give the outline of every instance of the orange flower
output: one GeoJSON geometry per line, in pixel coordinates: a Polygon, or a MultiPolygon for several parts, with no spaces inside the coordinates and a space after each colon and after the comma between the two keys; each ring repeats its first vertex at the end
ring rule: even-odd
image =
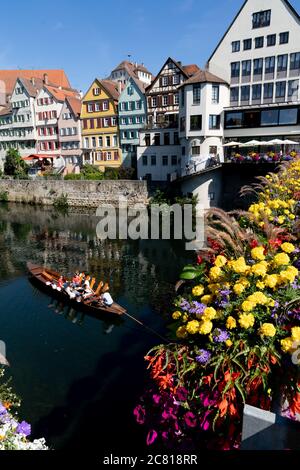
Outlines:
{"type": "Polygon", "coordinates": [[[219,404],[218,407],[220,411],[220,416],[221,418],[225,416],[227,412],[228,407],[228,403],[227,399],[223,399],[219,404]]]}
{"type": "Polygon", "coordinates": [[[10,409],[12,405],[11,403],[7,402],[3,402],[3,406],[7,409],[10,409]]]}

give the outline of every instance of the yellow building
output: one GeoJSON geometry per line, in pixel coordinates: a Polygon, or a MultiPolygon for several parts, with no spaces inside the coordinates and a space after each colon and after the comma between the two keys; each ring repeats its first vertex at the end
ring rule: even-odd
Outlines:
{"type": "Polygon", "coordinates": [[[82,103],[81,115],[82,127],[83,163],[95,164],[103,171],[108,167],[120,167],[122,160],[122,155],[119,146],[118,109],[119,89],[119,84],[108,80],[95,80],[83,98],[82,103]]]}

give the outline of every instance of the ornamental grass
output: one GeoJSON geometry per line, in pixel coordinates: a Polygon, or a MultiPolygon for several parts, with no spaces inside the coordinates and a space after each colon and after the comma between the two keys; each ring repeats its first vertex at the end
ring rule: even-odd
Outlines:
{"type": "Polygon", "coordinates": [[[229,214],[215,208],[207,214],[207,247],[198,255],[196,264],[185,267],[181,275],[182,283],[174,304],[174,310],[170,313],[173,336],[169,344],[159,345],[151,350],[146,357],[151,378],[150,387],[141,399],[134,411],[137,422],[147,427],[147,444],[158,443],[167,447],[179,449],[199,448],[230,449],[240,448],[243,411],[245,403],[267,410],[276,411],[296,421],[300,412],[300,277],[299,217],[300,183],[300,159],[283,165],[278,173],[259,178],[259,183],[250,188],[245,188],[243,192],[254,192],[257,200],[246,212],[236,211],[229,214]]]}

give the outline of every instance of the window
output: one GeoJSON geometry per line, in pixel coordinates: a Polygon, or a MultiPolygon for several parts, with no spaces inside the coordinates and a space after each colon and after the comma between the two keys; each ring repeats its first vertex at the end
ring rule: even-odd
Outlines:
{"type": "Polygon", "coordinates": [[[290,70],[295,70],[300,69],[300,53],[292,53],[290,56],[290,70]]]}
{"type": "Polygon", "coordinates": [[[166,155],[164,156],[162,156],[162,165],[164,166],[168,166],[168,156],[166,155]]]}
{"type": "Polygon", "coordinates": [[[147,155],[143,155],[142,162],[143,162],[143,166],[147,166],[148,164],[148,160],[147,155]]]}
{"type": "Polygon", "coordinates": [[[156,166],[156,155],[152,155],[151,158],[151,166],[156,166]]]}
{"type": "Polygon", "coordinates": [[[192,131],[197,130],[201,130],[202,128],[202,115],[193,115],[195,116],[190,116],[190,130],[192,131]]]}
{"type": "Polygon", "coordinates": [[[98,146],[99,148],[103,147],[103,138],[104,137],[100,136],[98,138],[98,146]]]}
{"type": "Polygon", "coordinates": [[[249,101],[250,99],[250,87],[249,85],[247,86],[242,86],[241,89],[241,101],[249,101]]]}
{"type": "Polygon", "coordinates": [[[103,104],[103,111],[107,111],[109,108],[109,102],[108,101],[104,101],[103,104]]]}
{"type": "Polygon", "coordinates": [[[211,130],[215,130],[220,129],[220,115],[210,115],[209,118],[209,129],[211,130]]]}
{"type": "Polygon", "coordinates": [[[253,18],[252,23],[253,29],[270,26],[271,20],[271,10],[267,10],[265,11],[261,11],[253,14],[253,18]]]}
{"type": "Polygon", "coordinates": [[[244,50],[250,50],[252,47],[252,39],[247,39],[243,41],[243,46],[244,50]]]}
{"type": "Polygon", "coordinates": [[[256,75],[262,75],[263,69],[263,59],[261,58],[257,59],[255,59],[253,63],[253,74],[256,75]]]}
{"type": "Polygon", "coordinates": [[[95,148],[96,148],[96,138],[94,137],[92,137],[92,147],[95,148]]]}
{"type": "Polygon", "coordinates": [[[197,84],[193,85],[193,104],[195,105],[200,104],[201,100],[201,86],[200,84],[197,84]]]}
{"type": "Polygon", "coordinates": [[[112,155],[111,152],[107,152],[106,156],[106,160],[109,161],[113,160],[112,159],[112,155]]]}
{"type": "Polygon", "coordinates": [[[298,99],[299,81],[300,80],[293,80],[288,82],[288,97],[294,97],[296,101],[298,99]]]}
{"type": "Polygon", "coordinates": [[[98,112],[100,111],[100,103],[96,103],[95,106],[95,111],[98,112]]]}
{"type": "Polygon", "coordinates": [[[136,101],[136,109],[139,110],[141,109],[141,101],[136,101]]]}
{"type": "Polygon", "coordinates": [[[181,75],[177,74],[173,76],[173,85],[178,85],[180,82],[180,76],[181,75]]]}
{"type": "Polygon", "coordinates": [[[279,38],[279,43],[282,44],[287,44],[289,41],[289,32],[282,32],[284,33],[280,33],[279,38]]]}
{"type": "Polygon", "coordinates": [[[279,125],[294,125],[298,124],[298,109],[296,108],[292,108],[288,109],[281,109],[279,112],[279,125]]]}
{"type": "Polygon", "coordinates": [[[264,99],[272,99],[273,97],[274,84],[272,83],[267,83],[265,84],[264,85],[264,99]]]}
{"type": "Polygon", "coordinates": [[[198,156],[202,153],[201,152],[200,146],[196,146],[198,145],[192,147],[192,156],[198,156]]]}
{"type": "Polygon", "coordinates": [[[281,82],[276,82],[276,95],[275,93],[276,98],[285,98],[286,90],[286,82],[284,81],[279,81],[281,82]]]}
{"type": "Polygon", "coordinates": [[[232,43],[232,51],[233,53],[241,51],[240,50],[240,41],[235,41],[233,42],[232,43]]]}
{"type": "Polygon", "coordinates": [[[272,34],[267,36],[267,47],[275,46],[276,44],[276,34],[272,34]]]}
{"type": "Polygon", "coordinates": [[[160,133],[155,133],[154,138],[154,144],[155,146],[159,146],[160,144],[160,133]]]}
{"type": "Polygon", "coordinates": [[[257,84],[252,86],[252,100],[261,100],[262,89],[262,85],[261,84],[257,84]]]}
{"type": "Polygon", "coordinates": [[[264,46],[264,37],[263,36],[255,38],[255,46],[256,50],[258,48],[263,48],[264,46]]]}
{"type": "Polygon", "coordinates": [[[89,122],[90,120],[90,129],[94,129],[94,119],[90,119],[89,122]]]}
{"type": "Polygon", "coordinates": [[[169,81],[167,76],[163,76],[165,77],[162,77],[162,85],[164,86],[168,86],[169,81]]]}
{"type": "Polygon", "coordinates": [[[168,95],[163,95],[163,106],[168,106],[168,95]]]}
{"type": "Polygon", "coordinates": [[[84,142],[84,148],[88,149],[89,147],[89,138],[87,137],[85,137],[84,142]]]}
{"type": "Polygon", "coordinates": [[[227,114],[226,112],[225,123],[225,127],[228,128],[240,128],[242,127],[243,119],[243,113],[241,112],[228,112],[227,114]]]}
{"type": "Polygon", "coordinates": [[[111,141],[110,136],[106,136],[106,147],[110,147],[111,141]]]}
{"type": "Polygon", "coordinates": [[[112,117],[111,120],[111,126],[116,126],[117,124],[117,118],[116,117],[112,117]]]}
{"type": "Polygon", "coordinates": [[[133,87],[132,86],[128,86],[127,93],[130,97],[134,92],[133,87]]]}
{"type": "Polygon", "coordinates": [[[174,96],[174,105],[179,105],[179,93],[175,93],[174,96]]]}
{"type": "Polygon", "coordinates": [[[235,63],[231,63],[231,78],[239,78],[240,76],[240,62],[233,62],[235,63]]]}
{"type": "Polygon", "coordinates": [[[121,102],[120,104],[120,108],[122,111],[126,110],[126,106],[125,102],[121,102]]]}
{"type": "Polygon", "coordinates": [[[275,56],[271,56],[273,57],[267,57],[265,60],[265,72],[266,74],[270,74],[274,73],[275,67],[275,56]]]}
{"type": "Polygon", "coordinates": [[[278,125],[279,111],[278,109],[274,110],[275,109],[271,110],[263,110],[261,113],[261,126],[267,126],[278,125]]]}
{"type": "Polygon", "coordinates": [[[96,96],[100,95],[101,91],[100,88],[94,88],[93,92],[95,96],[96,96]]]}
{"type": "Polygon", "coordinates": [[[129,139],[134,139],[134,133],[135,132],[131,131],[129,133],[129,139]]]}
{"type": "Polygon", "coordinates": [[[150,146],[151,145],[150,140],[151,140],[150,138],[150,134],[145,134],[145,144],[146,146],[150,146]]]}
{"type": "Polygon", "coordinates": [[[279,55],[277,58],[277,72],[282,72],[287,71],[288,60],[288,56],[287,54],[285,55],[279,55]]]}
{"type": "Polygon", "coordinates": [[[164,135],[164,145],[170,145],[170,134],[169,132],[165,132],[164,135]]]}
{"type": "Polygon", "coordinates": [[[174,132],[174,145],[179,145],[180,143],[179,139],[179,135],[178,132],[174,132]]]}
{"type": "Polygon", "coordinates": [[[245,77],[249,77],[251,74],[251,60],[247,60],[242,62],[242,76],[245,77]]]}
{"type": "Polygon", "coordinates": [[[141,122],[141,117],[140,116],[136,116],[135,120],[136,124],[140,124],[141,122]]]}
{"type": "Polygon", "coordinates": [[[157,97],[152,97],[152,107],[156,107],[157,105],[157,97]]]}
{"type": "Polygon", "coordinates": [[[128,117],[128,124],[132,125],[133,123],[133,118],[132,117],[128,117]]]}
{"type": "Polygon", "coordinates": [[[172,155],[171,158],[171,164],[172,166],[176,166],[177,164],[177,157],[176,155],[172,155]]]}
{"type": "Polygon", "coordinates": [[[124,117],[121,118],[121,123],[122,125],[126,125],[126,118],[124,117]]]}
{"type": "Polygon", "coordinates": [[[234,102],[238,102],[239,100],[239,89],[238,87],[234,87],[230,89],[230,99],[231,103],[234,102]]]}
{"type": "Polygon", "coordinates": [[[128,108],[128,110],[132,110],[132,102],[128,102],[127,104],[128,108]]]}
{"type": "Polygon", "coordinates": [[[88,104],[87,107],[87,111],[89,112],[93,112],[93,104],[88,104]]]}
{"type": "Polygon", "coordinates": [[[109,126],[109,122],[108,118],[104,118],[103,122],[104,126],[104,127],[108,127],[109,126]]]}
{"type": "Polygon", "coordinates": [[[114,135],[113,138],[113,147],[117,147],[118,145],[118,139],[116,135],[114,135]]]}
{"type": "Polygon", "coordinates": [[[220,89],[219,85],[212,85],[212,104],[219,104],[219,95],[220,89]]]}

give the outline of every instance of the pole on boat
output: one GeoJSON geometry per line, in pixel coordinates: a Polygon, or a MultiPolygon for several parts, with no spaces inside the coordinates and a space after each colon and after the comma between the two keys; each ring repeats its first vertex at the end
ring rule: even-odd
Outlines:
{"type": "Polygon", "coordinates": [[[162,336],[150,327],[146,325],[142,322],[134,317],[130,315],[126,312],[123,314],[125,315],[129,318],[145,328],[155,335],[159,337],[162,340],[167,343],[169,343],[169,340],[168,340],[162,336]]]}

